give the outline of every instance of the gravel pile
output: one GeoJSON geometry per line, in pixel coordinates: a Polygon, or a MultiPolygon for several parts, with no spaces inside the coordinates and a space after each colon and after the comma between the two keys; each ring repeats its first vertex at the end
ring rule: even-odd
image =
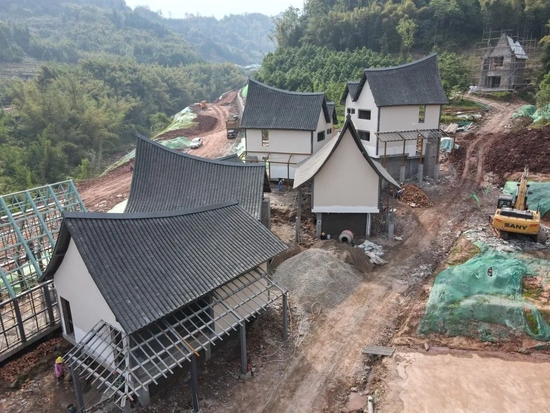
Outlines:
{"type": "Polygon", "coordinates": [[[364,277],[356,268],[340,259],[336,251],[312,248],[293,257],[280,264],[273,277],[276,282],[290,290],[291,297],[302,306],[309,306],[318,301],[324,309],[334,307],[346,299],[362,281],[364,277]]]}

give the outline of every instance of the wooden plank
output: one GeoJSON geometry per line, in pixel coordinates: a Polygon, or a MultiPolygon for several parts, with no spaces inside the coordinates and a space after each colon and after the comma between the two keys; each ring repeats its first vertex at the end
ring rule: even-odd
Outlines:
{"type": "Polygon", "coordinates": [[[395,351],[395,348],[391,347],[385,347],[372,345],[368,345],[363,349],[362,353],[365,354],[371,354],[376,355],[387,356],[391,357],[395,351]]]}

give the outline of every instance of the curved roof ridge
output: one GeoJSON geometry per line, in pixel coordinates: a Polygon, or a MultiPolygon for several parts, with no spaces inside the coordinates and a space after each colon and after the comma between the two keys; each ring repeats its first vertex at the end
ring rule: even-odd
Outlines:
{"type": "MultiPolygon", "coordinates": [[[[426,61],[432,58],[437,57],[437,53],[433,53],[420,59],[416,60],[412,62],[408,62],[400,65],[387,67],[377,68],[366,68],[365,67],[364,72],[370,72],[396,70],[406,68],[426,61]]],[[[347,82],[350,83],[354,83],[352,82],[347,82]]]]}
{"type": "Polygon", "coordinates": [[[82,212],[63,212],[62,215],[64,219],[85,219],[118,220],[156,219],[161,218],[166,218],[189,215],[225,208],[239,204],[238,200],[232,200],[216,204],[199,207],[182,209],[181,210],[157,212],[139,213],[104,213],[82,212]]]}
{"type": "Polygon", "coordinates": [[[184,157],[198,161],[220,165],[226,166],[249,167],[263,167],[263,164],[248,164],[244,163],[228,162],[224,160],[206,158],[178,151],[170,148],[158,142],[144,136],[140,134],[136,133],[135,136],[145,142],[153,145],[166,151],[179,156],[184,157]]]}
{"type": "Polygon", "coordinates": [[[295,92],[281,89],[271,86],[265,84],[256,80],[249,78],[249,82],[252,82],[258,85],[274,91],[292,95],[311,96],[325,96],[325,92],[295,92]]]}

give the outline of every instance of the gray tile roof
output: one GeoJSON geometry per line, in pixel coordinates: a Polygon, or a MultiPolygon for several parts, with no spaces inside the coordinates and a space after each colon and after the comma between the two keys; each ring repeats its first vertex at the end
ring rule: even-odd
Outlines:
{"type": "Polygon", "coordinates": [[[437,62],[437,54],[432,54],[422,59],[399,66],[374,69],[365,69],[363,76],[357,88],[354,100],[358,99],[366,81],[373,94],[377,107],[391,106],[433,104],[439,105],[448,103],[442,84],[437,62]]]}
{"type": "Polygon", "coordinates": [[[231,162],[240,163],[244,163],[242,159],[240,158],[239,158],[238,154],[234,153],[234,154],[227,155],[223,157],[217,158],[214,160],[220,161],[231,162]]]}
{"type": "Polygon", "coordinates": [[[323,110],[327,123],[331,122],[324,93],[313,93],[291,92],[271,87],[249,78],[246,103],[240,126],[245,129],[276,129],[293,130],[316,131],[320,115],[323,110]]]}
{"type": "Polygon", "coordinates": [[[65,213],[59,240],[44,277],[51,278],[59,267],[72,238],[92,278],[125,332],[131,333],[163,317],[201,297],[242,274],[246,273],[288,248],[279,239],[235,202],[229,202],[224,204],[169,213],[135,214],[65,213]]]}
{"type": "Polygon", "coordinates": [[[329,114],[329,118],[333,124],[337,124],[339,122],[338,121],[335,104],[334,102],[327,102],[327,106],[329,114]]]}
{"type": "Polygon", "coordinates": [[[211,160],[177,152],[141,136],[137,140],[136,155],[131,187],[127,206],[125,212],[134,213],[161,212],[206,206],[230,200],[235,200],[256,219],[260,219],[261,206],[266,178],[265,166],[261,164],[247,164],[229,161],[211,160]]]}
{"type": "Polygon", "coordinates": [[[352,102],[356,100],[357,92],[357,90],[359,86],[359,82],[348,82],[344,91],[343,95],[341,99],[341,103],[344,104],[347,98],[348,94],[350,94],[352,98],[352,102]]]}
{"type": "Polygon", "coordinates": [[[380,177],[394,187],[399,188],[399,185],[380,164],[372,159],[368,154],[367,150],[360,139],[351,119],[350,115],[348,115],[345,123],[338,136],[334,137],[317,152],[298,164],[296,169],[294,181],[294,188],[298,188],[311,179],[321,170],[328,160],[336,150],[346,132],[349,131],[356,144],[358,149],[362,154],[365,159],[380,177]]]}

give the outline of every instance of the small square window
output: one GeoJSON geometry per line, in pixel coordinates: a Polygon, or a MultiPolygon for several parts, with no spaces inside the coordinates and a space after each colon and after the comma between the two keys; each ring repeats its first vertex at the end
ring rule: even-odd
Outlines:
{"type": "Polygon", "coordinates": [[[325,138],[325,131],[322,131],[317,133],[317,142],[323,141],[325,138]]]}
{"type": "Polygon", "coordinates": [[[424,123],[425,121],[425,119],[426,105],[420,105],[419,108],[419,123],[424,123]]]}
{"type": "Polygon", "coordinates": [[[355,114],[355,108],[348,108],[347,111],[348,114],[355,114]]]}
{"type": "Polygon", "coordinates": [[[269,130],[264,129],[263,131],[262,129],[262,146],[264,147],[268,147],[269,145],[269,130]]]}
{"type": "Polygon", "coordinates": [[[371,111],[369,110],[359,110],[358,113],[358,118],[361,119],[370,120],[371,118],[371,111]]]}
{"type": "Polygon", "coordinates": [[[360,140],[369,141],[370,141],[370,132],[368,131],[358,131],[359,136],[360,140]]]}
{"type": "Polygon", "coordinates": [[[326,130],[327,134],[327,135],[331,135],[332,133],[332,129],[330,128],[326,130]]]}

